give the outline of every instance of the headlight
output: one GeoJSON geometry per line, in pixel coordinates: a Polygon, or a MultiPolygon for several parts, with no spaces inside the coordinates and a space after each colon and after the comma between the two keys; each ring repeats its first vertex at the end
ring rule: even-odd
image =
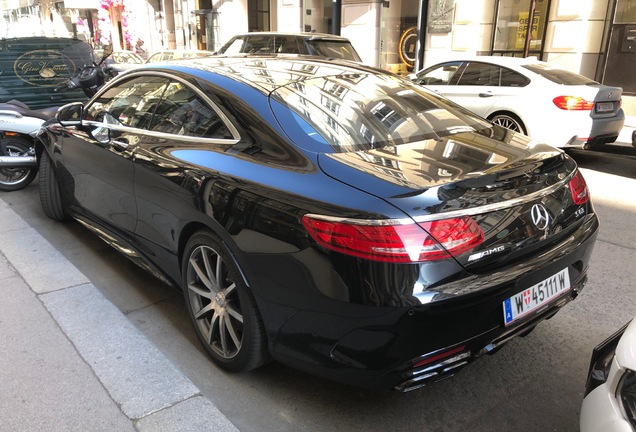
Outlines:
{"type": "Polygon", "coordinates": [[[621,402],[621,408],[625,417],[633,427],[636,427],[636,372],[628,369],[623,376],[617,388],[617,397],[621,402]]]}

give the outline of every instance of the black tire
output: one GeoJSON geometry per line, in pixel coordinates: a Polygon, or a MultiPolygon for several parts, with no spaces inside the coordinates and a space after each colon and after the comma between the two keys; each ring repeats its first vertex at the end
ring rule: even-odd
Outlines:
{"type": "Polygon", "coordinates": [[[54,170],[52,164],[51,160],[46,151],[43,151],[40,157],[39,164],[40,177],[39,184],[39,193],[41,205],[46,215],[53,220],[62,221],[68,221],[69,217],[64,210],[65,206],[61,196],[59,184],[54,170]]]}
{"type": "Polygon", "coordinates": [[[499,125],[507,129],[524,134],[528,134],[527,133],[525,126],[519,117],[511,113],[505,113],[502,112],[491,115],[488,119],[493,123],[499,125]]]}
{"type": "MultiPolygon", "coordinates": [[[[22,189],[29,185],[35,178],[37,174],[36,166],[31,168],[0,168],[0,191],[13,191],[22,189]]],[[[26,155],[34,144],[27,139],[22,137],[8,137],[0,140],[0,156],[19,156],[26,155]]]]}
{"type": "Polygon", "coordinates": [[[193,235],[186,245],[182,265],[182,283],[186,305],[197,335],[203,346],[214,362],[224,369],[231,372],[241,372],[254,369],[264,364],[269,358],[264,327],[253,296],[247,287],[233,259],[218,237],[210,230],[202,230],[193,235]]]}

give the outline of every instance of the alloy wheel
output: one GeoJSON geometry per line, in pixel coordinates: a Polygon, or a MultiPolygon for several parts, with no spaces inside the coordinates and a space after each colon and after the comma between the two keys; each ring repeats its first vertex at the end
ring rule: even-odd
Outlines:
{"type": "Polygon", "coordinates": [[[195,323],[213,354],[223,360],[232,360],[239,352],[243,342],[243,315],[236,282],[231,278],[229,269],[221,257],[212,247],[205,245],[200,245],[193,250],[188,260],[186,278],[187,299],[191,308],[195,323]]]}
{"type": "Polygon", "coordinates": [[[525,130],[521,124],[518,120],[510,116],[506,115],[496,115],[491,119],[492,123],[498,125],[515,132],[525,133],[525,130]]]}

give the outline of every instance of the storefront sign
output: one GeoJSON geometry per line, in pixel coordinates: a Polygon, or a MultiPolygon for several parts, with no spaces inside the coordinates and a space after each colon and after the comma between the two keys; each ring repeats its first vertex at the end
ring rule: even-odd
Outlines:
{"type": "Polygon", "coordinates": [[[454,0],[431,0],[429,4],[428,29],[428,33],[449,33],[452,31],[452,27],[454,12],[454,0]]]}
{"type": "Polygon", "coordinates": [[[16,76],[21,80],[31,85],[49,87],[56,86],[67,80],[72,75],[68,65],[73,65],[72,61],[59,51],[53,50],[32,50],[21,55],[15,60],[13,69],[16,76]]]}

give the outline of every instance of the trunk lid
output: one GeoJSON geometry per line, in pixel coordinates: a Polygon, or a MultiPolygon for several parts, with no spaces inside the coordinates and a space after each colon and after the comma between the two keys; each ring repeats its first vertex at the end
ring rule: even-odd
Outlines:
{"type": "Polygon", "coordinates": [[[470,272],[477,272],[518,259],[564,237],[582,222],[588,211],[587,203],[576,204],[571,193],[572,179],[577,171],[575,162],[565,154],[549,146],[532,144],[526,137],[501,129],[494,129],[503,134],[502,141],[476,133],[462,133],[449,138],[423,141],[371,150],[342,153],[320,154],[320,168],[327,174],[353,187],[364,190],[392,204],[421,225],[428,221],[468,215],[478,224],[484,235],[484,242],[454,257],[470,272]]]}

